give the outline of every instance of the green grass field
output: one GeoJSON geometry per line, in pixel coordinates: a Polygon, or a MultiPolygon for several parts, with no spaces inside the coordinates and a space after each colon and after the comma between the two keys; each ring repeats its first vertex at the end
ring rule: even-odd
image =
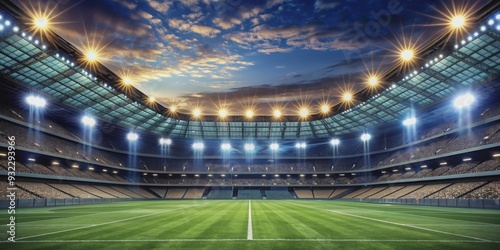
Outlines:
{"type": "Polygon", "coordinates": [[[143,201],[93,205],[20,209],[16,211],[16,243],[4,242],[7,238],[6,230],[7,216],[4,209],[1,219],[2,227],[0,249],[189,249],[388,249],[500,249],[500,211],[488,210],[375,204],[319,200],[294,200],[284,201],[262,200],[230,200],[226,201],[208,200],[182,200],[177,201],[143,201]]]}

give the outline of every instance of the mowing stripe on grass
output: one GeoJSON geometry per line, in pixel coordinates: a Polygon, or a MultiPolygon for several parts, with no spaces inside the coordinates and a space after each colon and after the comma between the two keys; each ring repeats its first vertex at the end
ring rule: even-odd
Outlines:
{"type": "Polygon", "coordinates": [[[399,226],[412,228],[433,232],[450,235],[466,238],[472,239],[483,242],[493,242],[493,241],[476,237],[465,235],[448,232],[432,229],[416,226],[415,226],[408,224],[404,224],[383,220],[369,217],[351,214],[334,210],[330,210],[314,207],[296,204],[288,202],[287,203],[294,205],[299,206],[316,209],[335,213],[353,217],[380,222],[399,226]]]}
{"type": "Polygon", "coordinates": [[[111,224],[142,218],[151,216],[159,214],[166,213],[174,211],[181,210],[186,208],[198,206],[202,205],[206,205],[208,203],[203,203],[205,204],[200,204],[187,206],[175,209],[168,210],[154,213],[147,214],[139,216],[118,220],[92,225],[80,227],[64,230],[40,234],[31,236],[23,237],[16,239],[16,241],[26,239],[50,235],[67,232],[82,229],[94,227],[111,224]]]}
{"type": "MultiPolygon", "coordinates": [[[[278,238],[270,239],[254,239],[254,241],[292,241],[298,242],[302,241],[311,242],[406,242],[419,242],[442,243],[500,243],[500,241],[490,241],[464,240],[441,240],[397,239],[298,239],[278,238]]],[[[16,243],[95,243],[104,242],[108,243],[116,242],[120,243],[121,242],[211,242],[234,241],[248,241],[245,239],[230,239],[217,238],[213,239],[128,239],[106,240],[107,239],[99,240],[43,240],[21,241],[16,241],[16,243]]]]}
{"type": "Polygon", "coordinates": [[[247,240],[253,240],[253,236],[252,221],[252,213],[251,204],[251,200],[249,200],[248,213],[248,223],[247,236],[247,240]]]}
{"type": "MultiPolygon", "coordinates": [[[[394,211],[387,210],[389,211],[382,211],[366,207],[366,204],[362,204],[365,206],[361,207],[357,206],[357,209],[353,210],[350,209],[349,211],[356,211],[360,210],[369,211],[370,214],[375,213],[390,213],[395,214],[406,215],[408,214],[394,211]]],[[[427,211],[434,211],[428,214],[447,214],[448,212],[437,211],[432,207],[423,206],[425,207],[418,207],[408,206],[404,208],[406,209],[416,211],[420,211],[424,210],[427,211]]],[[[416,214],[412,214],[413,218],[414,217],[435,218],[437,217],[426,215],[416,214]]],[[[475,221],[474,223],[498,226],[498,224],[496,224],[484,222],[475,221]]],[[[458,221],[462,221],[460,220],[448,218],[442,218],[440,217],[441,220],[458,221]]],[[[351,208],[346,205],[342,204],[336,204],[338,206],[351,208]]],[[[402,206],[400,205],[396,204],[392,207],[397,206],[402,206]]],[[[484,218],[483,216],[475,216],[477,217],[484,218]]],[[[377,204],[375,203],[369,203],[372,204],[377,204]]]]}

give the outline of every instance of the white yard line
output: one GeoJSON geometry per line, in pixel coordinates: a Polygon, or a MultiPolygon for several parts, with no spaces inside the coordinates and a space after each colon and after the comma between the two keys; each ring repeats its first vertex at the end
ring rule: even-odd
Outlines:
{"type": "MultiPolygon", "coordinates": [[[[443,243],[500,243],[500,241],[488,241],[466,240],[430,240],[408,239],[298,239],[276,238],[271,238],[269,239],[254,239],[254,241],[294,241],[298,242],[302,241],[309,242],[420,242],[443,243]]],[[[104,242],[102,243],[123,242],[212,242],[235,241],[247,241],[247,239],[224,239],[219,239],[125,239],[109,240],[105,239],[97,240],[43,240],[21,241],[16,240],[16,243],[97,243],[104,242]]]]}
{"type": "Polygon", "coordinates": [[[195,205],[192,205],[175,209],[168,210],[159,212],[142,215],[128,218],[124,219],[107,222],[103,223],[90,225],[86,226],[78,227],[70,229],[46,233],[35,235],[24,237],[17,238],[16,241],[26,239],[32,238],[49,235],[57,234],[82,229],[94,227],[111,224],[142,218],[159,214],[180,210],[191,207],[199,206],[205,204],[199,204],[195,205]]]}
{"type": "Polygon", "coordinates": [[[253,240],[253,236],[252,219],[252,213],[251,204],[251,200],[249,200],[248,213],[248,223],[247,236],[247,240],[253,240]]]}
{"type": "Polygon", "coordinates": [[[416,226],[409,224],[405,224],[389,221],[374,218],[347,213],[334,210],[330,210],[314,207],[302,205],[297,204],[288,202],[289,204],[310,208],[321,210],[335,213],[353,217],[380,222],[388,224],[391,224],[399,226],[412,228],[438,233],[466,238],[467,238],[479,241],[488,242],[493,242],[490,240],[488,240],[476,237],[460,234],[453,233],[439,230],[432,229],[416,226]]]}

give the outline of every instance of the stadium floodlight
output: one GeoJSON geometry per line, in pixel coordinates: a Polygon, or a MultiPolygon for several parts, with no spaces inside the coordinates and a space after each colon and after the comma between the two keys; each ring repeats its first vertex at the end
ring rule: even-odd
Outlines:
{"type": "Polygon", "coordinates": [[[127,135],[127,139],[130,141],[137,141],[139,137],[137,133],[133,132],[129,132],[127,135]]]}
{"type": "Polygon", "coordinates": [[[331,145],[336,146],[340,144],[340,140],[336,138],[335,138],[330,141],[331,145]]]}
{"type": "Polygon", "coordinates": [[[195,142],[194,144],[193,142],[192,148],[196,150],[202,150],[204,148],[204,144],[201,142],[195,142]]]}
{"type": "Polygon", "coordinates": [[[222,143],[221,145],[221,149],[226,151],[231,149],[231,144],[227,143],[222,143]]]}
{"type": "Polygon", "coordinates": [[[454,106],[459,109],[466,108],[464,107],[468,107],[475,101],[475,97],[470,93],[466,93],[455,98],[454,101],[454,106]]]}
{"type": "Polygon", "coordinates": [[[223,109],[219,110],[219,117],[222,118],[226,118],[228,115],[228,111],[226,109],[223,109]]]}
{"type": "Polygon", "coordinates": [[[295,144],[295,147],[298,149],[305,149],[306,147],[306,143],[305,142],[299,143],[299,142],[295,144]]]}
{"type": "Polygon", "coordinates": [[[299,111],[299,116],[302,118],[307,118],[309,115],[309,110],[306,108],[301,108],[299,111]]]}
{"type": "Polygon", "coordinates": [[[279,144],[277,143],[273,143],[270,145],[270,149],[272,150],[276,150],[279,149],[279,144]]]}
{"type": "Polygon", "coordinates": [[[414,55],[414,54],[413,50],[409,49],[404,49],[406,50],[402,50],[400,54],[401,60],[407,62],[412,60],[414,55]]]}
{"type": "Polygon", "coordinates": [[[244,149],[247,151],[253,151],[255,149],[255,145],[251,143],[245,143],[244,145],[244,149]]]}
{"type": "Polygon", "coordinates": [[[281,111],[282,110],[276,109],[273,111],[273,116],[276,118],[280,118],[282,114],[281,111]]]}
{"type": "Polygon", "coordinates": [[[46,106],[46,100],[42,97],[33,95],[29,95],[31,96],[26,97],[26,101],[29,105],[34,107],[37,108],[42,108],[46,106]]]}
{"type": "Polygon", "coordinates": [[[454,16],[451,20],[450,25],[452,29],[459,29],[463,28],[466,24],[466,20],[464,16],[462,15],[456,15],[458,16],[454,16]]]}
{"type": "Polygon", "coordinates": [[[374,87],[378,85],[379,80],[377,76],[370,76],[368,79],[368,85],[372,87],[374,87]]]}
{"type": "Polygon", "coordinates": [[[246,117],[248,118],[252,118],[254,115],[254,111],[250,109],[246,111],[246,117]]]}
{"type": "Polygon", "coordinates": [[[411,117],[409,118],[408,118],[403,121],[403,125],[407,126],[411,126],[416,124],[416,119],[415,117],[411,117]]]}
{"type": "Polygon", "coordinates": [[[172,144],[172,140],[169,138],[160,138],[159,141],[160,145],[170,145],[172,144]]]}
{"type": "Polygon", "coordinates": [[[201,116],[201,109],[197,108],[195,108],[192,112],[193,117],[197,118],[201,116]]]}
{"type": "Polygon", "coordinates": [[[45,17],[37,17],[34,21],[34,23],[36,27],[36,28],[40,29],[44,29],[48,28],[49,24],[49,22],[47,18],[45,17]]]}
{"type": "Polygon", "coordinates": [[[351,102],[353,99],[353,94],[349,92],[345,92],[342,97],[342,100],[345,102],[351,102]]]}
{"type": "Polygon", "coordinates": [[[82,117],[81,121],[84,126],[91,127],[95,126],[96,122],[96,120],[92,117],[86,115],[82,117]]]}
{"type": "Polygon", "coordinates": [[[365,142],[366,141],[370,140],[371,139],[371,135],[367,133],[363,133],[361,136],[361,140],[365,142]]]}
{"type": "Polygon", "coordinates": [[[321,111],[324,115],[325,114],[329,113],[330,109],[330,108],[328,104],[324,104],[322,105],[321,106],[321,111]]]}

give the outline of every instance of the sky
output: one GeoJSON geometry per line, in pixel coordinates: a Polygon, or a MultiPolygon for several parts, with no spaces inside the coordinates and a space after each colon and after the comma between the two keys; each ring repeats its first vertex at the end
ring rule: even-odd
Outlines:
{"type": "Polygon", "coordinates": [[[93,48],[98,51],[98,61],[118,75],[131,78],[134,86],[166,107],[175,106],[179,112],[189,113],[196,107],[202,107],[204,114],[216,114],[220,108],[228,109],[229,115],[244,115],[246,109],[252,107],[256,114],[269,115],[272,109],[278,107],[283,108],[283,113],[295,114],[300,106],[306,105],[315,113],[322,102],[337,104],[343,91],[360,89],[366,82],[367,74],[376,72],[381,73],[398,64],[397,49],[399,43],[412,42],[418,47],[424,45],[444,32],[447,27],[443,18],[455,8],[473,12],[489,1],[383,0],[301,0],[181,0],[170,1],[158,0],[42,0],[38,1],[17,1],[18,5],[28,11],[35,9],[51,10],[50,29],[83,51],[93,48]]]}

